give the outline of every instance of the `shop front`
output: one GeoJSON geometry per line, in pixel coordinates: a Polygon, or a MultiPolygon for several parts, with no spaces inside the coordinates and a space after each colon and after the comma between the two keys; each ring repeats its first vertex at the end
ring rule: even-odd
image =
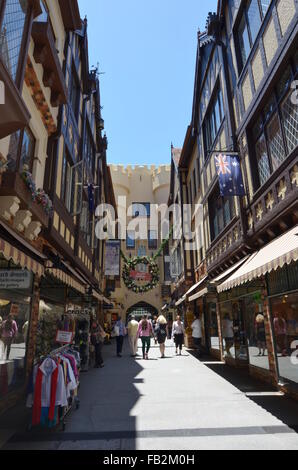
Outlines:
{"type": "Polygon", "coordinates": [[[264,246],[260,251],[250,256],[247,260],[236,272],[217,287],[219,295],[219,308],[224,352],[226,360],[237,365],[249,366],[251,373],[267,380],[274,384],[298,384],[297,366],[298,330],[296,326],[298,319],[298,276],[297,271],[298,249],[298,226],[264,246]]]}
{"type": "Polygon", "coordinates": [[[294,262],[276,271],[274,271],[267,275],[267,283],[268,295],[274,341],[274,346],[276,361],[278,378],[278,382],[296,390],[298,395],[298,263],[294,262]]]}
{"type": "Polygon", "coordinates": [[[269,319],[266,315],[263,299],[263,290],[264,286],[261,278],[260,279],[219,294],[219,310],[222,341],[222,347],[225,361],[231,365],[248,368],[253,371],[258,375],[268,376],[270,371],[269,358],[269,351],[271,350],[270,337],[270,330],[269,319]]]}
{"type": "Polygon", "coordinates": [[[0,339],[0,400],[7,397],[10,394],[24,387],[26,375],[26,366],[28,339],[28,334],[30,329],[32,300],[33,292],[33,274],[26,270],[19,269],[3,259],[0,262],[0,328],[1,332],[0,339]]]}

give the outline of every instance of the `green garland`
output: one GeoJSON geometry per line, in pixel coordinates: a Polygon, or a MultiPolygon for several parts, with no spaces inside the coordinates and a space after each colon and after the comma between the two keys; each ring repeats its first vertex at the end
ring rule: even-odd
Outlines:
{"type": "Polygon", "coordinates": [[[124,261],[124,266],[122,276],[124,282],[127,288],[132,291],[138,294],[146,293],[156,288],[160,280],[160,275],[159,268],[156,262],[157,258],[161,255],[173,232],[173,226],[170,232],[168,238],[163,241],[159,249],[153,258],[149,257],[135,257],[131,259],[128,259],[121,250],[120,252],[122,257],[124,261]],[[131,271],[135,270],[135,269],[138,264],[146,264],[149,268],[149,273],[151,276],[151,281],[143,286],[138,286],[135,281],[131,276],[131,271]]]}
{"type": "Polygon", "coordinates": [[[132,291],[138,294],[146,293],[152,290],[157,287],[158,283],[159,283],[160,277],[159,269],[156,263],[152,258],[146,257],[137,257],[128,260],[125,257],[126,261],[123,270],[122,278],[127,288],[132,291]],[[138,264],[144,264],[149,266],[149,273],[151,276],[151,281],[146,284],[142,286],[138,286],[135,281],[135,280],[131,278],[131,272],[135,269],[138,264]]]}

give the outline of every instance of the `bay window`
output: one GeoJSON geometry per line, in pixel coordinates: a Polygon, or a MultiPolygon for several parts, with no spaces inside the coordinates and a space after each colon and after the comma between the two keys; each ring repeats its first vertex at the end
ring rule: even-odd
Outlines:
{"type": "Polygon", "coordinates": [[[235,215],[235,211],[234,198],[230,197],[221,197],[219,190],[219,186],[211,197],[209,203],[209,207],[211,230],[211,237],[214,241],[219,235],[231,221],[235,215]]]}
{"type": "Polygon", "coordinates": [[[6,0],[4,8],[4,15],[0,30],[0,55],[8,70],[13,80],[16,81],[21,54],[21,50],[26,23],[27,15],[29,11],[29,7],[28,0],[6,0]]]}
{"type": "Polygon", "coordinates": [[[250,0],[247,4],[245,8],[242,16],[240,21],[237,33],[238,37],[238,42],[239,50],[241,58],[241,64],[239,64],[239,73],[243,68],[249,55],[251,49],[256,39],[260,29],[263,20],[265,16],[269,6],[271,0],[250,0]]]}
{"type": "Polygon", "coordinates": [[[35,150],[36,141],[30,129],[26,128],[22,131],[18,131],[10,136],[10,140],[9,151],[7,156],[8,164],[8,170],[12,172],[18,171],[22,172],[26,170],[32,173],[35,150]]]}
{"type": "Polygon", "coordinates": [[[254,144],[258,174],[258,182],[260,187],[268,180],[272,173],[276,171],[285,160],[290,153],[292,153],[298,144],[298,108],[294,103],[292,99],[293,90],[290,85],[295,78],[296,69],[294,59],[286,68],[276,87],[273,91],[270,99],[263,109],[252,130],[254,140],[254,144]]]}

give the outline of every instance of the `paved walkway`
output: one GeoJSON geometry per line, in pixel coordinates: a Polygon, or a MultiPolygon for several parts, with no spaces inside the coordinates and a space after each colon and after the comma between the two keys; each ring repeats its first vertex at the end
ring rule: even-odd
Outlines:
{"type": "Polygon", "coordinates": [[[277,416],[293,425],[298,424],[298,403],[280,396],[267,387],[219,363],[213,362],[201,362],[187,352],[181,357],[174,357],[174,350],[170,342],[167,349],[167,358],[161,361],[157,347],[151,349],[151,360],[147,361],[130,359],[126,344],[124,357],[120,359],[114,356],[114,347],[105,347],[106,367],[101,370],[94,369],[82,375],[80,394],[81,405],[79,410],[73,412],[69,417],[65,432],[18,434],[6,445],[5,449],[114,450],[118,449],[129,450],[166,450],[249,449],[298,449],[298,435],[280,420],[277,416]]]}

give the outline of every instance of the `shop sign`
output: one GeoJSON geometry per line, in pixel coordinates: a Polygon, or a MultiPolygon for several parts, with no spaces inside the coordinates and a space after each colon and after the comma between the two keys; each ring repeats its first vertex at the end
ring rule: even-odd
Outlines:
{"type": "Polygon", "coordinates": [[[74,336],[73,332],[58,330],[57,333],[56,337],[56,341],[57,343],[66,344],[71,344],[73,340],[73,336],[74,336]]]}
{"type": "Polygon", "coordinates": [[[15,290],[20,289],[25,290],[30,288],[31,284],[32,277],[31,273],[25,270],[0,270],[0,289],[8,289],[15,290]]]}

